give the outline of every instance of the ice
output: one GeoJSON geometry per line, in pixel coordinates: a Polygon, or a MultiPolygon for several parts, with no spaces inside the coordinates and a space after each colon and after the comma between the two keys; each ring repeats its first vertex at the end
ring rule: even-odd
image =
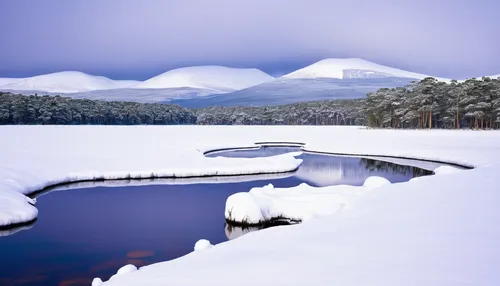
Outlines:
{"type": "Polygon", "coordinates": [[[214,246],[208,241],[210,240],[202,239],[201,239],[196,242],[194,247],[194,251],[201,251],[206,250],[214,246]]]}

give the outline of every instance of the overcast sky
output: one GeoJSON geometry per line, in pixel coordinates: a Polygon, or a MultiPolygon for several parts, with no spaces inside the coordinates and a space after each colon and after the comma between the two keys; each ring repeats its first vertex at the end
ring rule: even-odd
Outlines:
{"type": "Polygon", "coordinates": [[[145,79],[170,69],[184,66],[214,64],[236,67],[255,67],[275,75],[291,71],[328,57],[358,57],[382,64],[440,77],[461,78],[500,73],[500,0],[478,0],[474,1],[450,0],[239,0],[0,0],[0,77],[21,77],[66,70],[77,70],[118,79],[145,79]]]}

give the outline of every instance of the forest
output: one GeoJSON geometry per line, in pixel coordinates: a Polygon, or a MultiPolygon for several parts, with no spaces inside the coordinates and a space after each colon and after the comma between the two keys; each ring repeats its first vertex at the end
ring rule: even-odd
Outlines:
{"type": "Polygon", "coordinates": [[[101,125],[134,125],[141,124],[156,125],[179,124],[196,124],[196,117],[192,112],[182,107],[176,105],[160,104],[150,104],[131,102],[98,101],[83,99],[74,99],[58,96],[40,96],[34,95],[26,96],[0,92],[0,124],[55,124],[80,125],[84,124],[101,125]]]}
{"type": "Polygon", "coordinates": [[[390,88],[383,88],[368,94],[365,99],[317,101],[274,106],[256,107],[225,107],[217,106],[194,109],[185,108],[178,105],[77,99],[58,96],[43,96],[33,95],[27,96],[0,92],[0,124],[66,124],[71,125],[88,124],[111,125],[159,125],[182,124],[217,125],[364,125],[374,128],[431,128],[454,129],[464,128],[479,129],[500,129],[500,79],[470,79],[460,82],[454,80],[448,83],[439,81],[429,77],[404,87],[390,88]]]}
{"type": "Polygon", "coordinates": [[[348,125],[363,124],[364,120],[359,114],[359,107],[363,105],[361,100],[313,102],[269,107],[213,107],[191,110],[177,105],[128,102],[118,102],[68,98],[59,96],[42,96],[34,95],[26,96],[0,92],[0,124],[57,124],[78,125],[82,124],[117,125],[136,125],[141,124],[150,125],[187,124],[220,125],[245,124],[250,125],[281,125],[285,124],[310,125],[348,125]]]}
{"type": "Polygon", "coordinates": [[[364,107],[368,126],[382,128],[434,128],[457,129],[461,128],[488,129],[500,129],[500,79],[493,79],[486,77],[479,79],[469,79],[460,83],[454,80],[449,83],[441,82],[429,77],[418,82],[414,82],[408,86],[389,89],[385,88],[368,94],[364,107]]]}

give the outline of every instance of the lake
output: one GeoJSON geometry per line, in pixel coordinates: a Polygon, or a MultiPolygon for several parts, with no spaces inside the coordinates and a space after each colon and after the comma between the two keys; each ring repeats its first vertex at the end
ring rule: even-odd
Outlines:
{"type": "MultiPolygon", "coordinates": [[[[304,159],[304,163],[296,172],[276,175],[168,180],[116,181],[78,184],[62,187],[37,195],[38,221],[20,231],[13,230],[0,232],[0,266],[0,285],[89,285],[95,276],[106,280],[122,266],[129,263],[140,266],[176,258],[191,252],[196,241],[203,238],[215,244],[235,238],[252,229],[234,229],[225,225],[224,210],[226,198],[237,192],[245,192],[254,187],[260,187],[270,183],[277,187],[290,187],[305,183],[315,186],[324,186],[342,184],[361,185],[368,176],[383,176],[393,183],[404,182],[416,176],[429,175],[433,173],[420,168],[374,160],[352,157],[343,157],[304,153],[298,157],[304,159]]],[[[269,156],[299,150],[293,147],[263,147],[256,150],[243,150],[210,153],[206,156],[245,157],[269,156]]],[[[406,161],[410,165],[421,166],[428,169],[436,168],[437,164],[406,161]]]]}

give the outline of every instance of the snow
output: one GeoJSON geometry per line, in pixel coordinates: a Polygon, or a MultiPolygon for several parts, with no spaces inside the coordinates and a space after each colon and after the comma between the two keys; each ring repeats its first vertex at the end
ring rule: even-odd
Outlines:
{"type": "MultiPolygon", "coordinates": [[[[11,191],[7,189],[7,190],[0,191],[0,226],[28,222],[34,220],[38,214],[38,210],[31,204],[34,204],[34,201],[20,193],[11,191]]],[[[1,171],[4,169],[0,167],[1,171]]],[[[9,174],[3,174],[5,176],[9,174]]]]}
{"type": "Polygon", "coordinates": [[[194,251],[201,251],[206,250],[214,246],[208,240],[204,239],[201,239],[196,242],[194,247],[194,251]]]}
{"type": "MultiPolygon", "coordinates": [[[[110,277],[109,281],[111,281],[114,279],[115,279],[120,276],[131,273],[137,271],[137,267],[131,264],[127,264],[119,269],[116,274],[110,277]]],[[[101,278],[96,278],[99,279],[101,278]]],[[[94,280],[96,280],[95,278],[94,280]]]]}
{"type": "Polygon", "coordinates": [[[500,78],[500,74],[496,74],[498,75],[486,76],[493,79],[500,78]]]}
{"type": "Polygon", "coordinates": [[[104,77],[91,75],[76,71],[65,71],[42,75],[25,78],[20,78],[2,85],[0,87],[3,90],[39,91],[57,93],[70,93],[121,88],[129,87],[131,85],[137,84],[137,81],[121,80],[114,80],[104,77]]]}
{"type": "MultiPolygon", "coordinates": [[[[426,78],[430,76],[423,74],[415,73],[399,69],[381,65],[358,58],[328,58],[330,59],[325,59],[303,68],[283,76],[285,78],[303,79],[306,78],[334,78],[339,79],[368,77],[376,75],[387,77],[398,77],[420,79],[426,78]]],[[[447,79],[439,79],[441,80],[450,81],[447,79]]]]}
{"type": "MultiPolygon", "coordinates": [[[[70,179],[125,176],[138,177],[153,173],[181,175],[239,173],[262,170],[276,170],[296,166],[298,162],[291,156],[241,160],[234,158],[205,158],[200,151],[217,146],[251,147],[256,142],[304,142],[306,150],[351,154],[365,154],[399,156],[459,163],[477,167],[472,170],[436,169],[436,175],[423,177],[404,183],[386,184],[373,188],[359,187],[351,192],[338,190],[345,199],[344,209],[334,205],[338,212],[319,213],[299,225],[271,228],[249,233],[236,239],[213,246],[209,251],[196,251],[174,260],[143,267],[136,271],[118,276],[103,284],[109,286],[150,285],[235,285],[292,285],[440,285],[499,285],[500,242],[500,220],[498,171],[500,167],[500,131],[410,130],[372,130],[356,127],[298,126],[145,126],[116,127],[94,126],[1,126],[0,134],[9,140],[0,140],[0,194],[16,196],[11,203],[27,204],[26,198],[18,193],[28,193],[41,187],[70,179]]],[[[6,211],[18,208],[5,203],[1,208],[0,217],[5,221],[6,211]]],[[[273,188],[275,192],[293,193],[293,190],[273,188]]],[[[311,188],[311,192],[320,192],[322,188],[311,188]]],[[[332,195],[324,189],[324,196],[332,195]]]]}
{"type": "Polygon", "coordinates": [[[366,179],[363,186],[338,185],[326,187],[313,187],[305,183],[289,188],[274,188],[272,184],[267,185],[259,188],[252,188],[249,192],[232,194],[226,201],[225,214],[225,218],[238,223],[257,224],[276,218],[281,217],[298,221],[304,221],[320,216],[331,215],[351,206],[360,196],[367,192],[390,183],[387,179],[373,176],[366,179]]]}
{"type": "Polygon", "coordinates": [[[152,88],[156,89],[165,88],[173,88],[188,87],[202,89],[207,89],[222,92],[229,92],[246,88],[270,81],[275,78],[257,69],[246,69],[232,68],[221,66],[196,66],[194,67],[188,67],[171,70],[133,86],[133,88],[152,88]]]}
{"type": "MultiPolygon", "coordinates": [[[[201,142],[207,141],[204,137],[198,138],[194,135],[185,134],[183,130],[193,130],[193,127],[175,126],[166,129],[161,128],[138,126],[122,128],[118,127],[60,126],[1,126],[0,132],[7,140],[0,140],[0,175],[0,226],[30,221],[37,216],[37,209],[30,204],[31,200],[20,194],[29,194],[55,184],[83,180],[163,177],[168,178],[186,178],[190,177],[265,174],[269,174],[292,171],[298,168],[302,160],[294,158],[292,153],[264,158],[207,158],[198,149],[203,150],[201,142]],[[172,140],[179,131],[185,140],[172,140]]],[[[242,146],[253,145],[245,140],[235,140],[242,146]]]]}
{"type": "Polygon", "coordinates": [[[1,89],[3,85],[9,84],[14,82],[20,79],[14,78],[0,78],[0,87],[1,89]]]}
{"type": "Polygon", "coordinates": [[[98,278],[94,278],[92,282],[91,286],[101,286],[103,283],[102,279],[98,278]]]}

